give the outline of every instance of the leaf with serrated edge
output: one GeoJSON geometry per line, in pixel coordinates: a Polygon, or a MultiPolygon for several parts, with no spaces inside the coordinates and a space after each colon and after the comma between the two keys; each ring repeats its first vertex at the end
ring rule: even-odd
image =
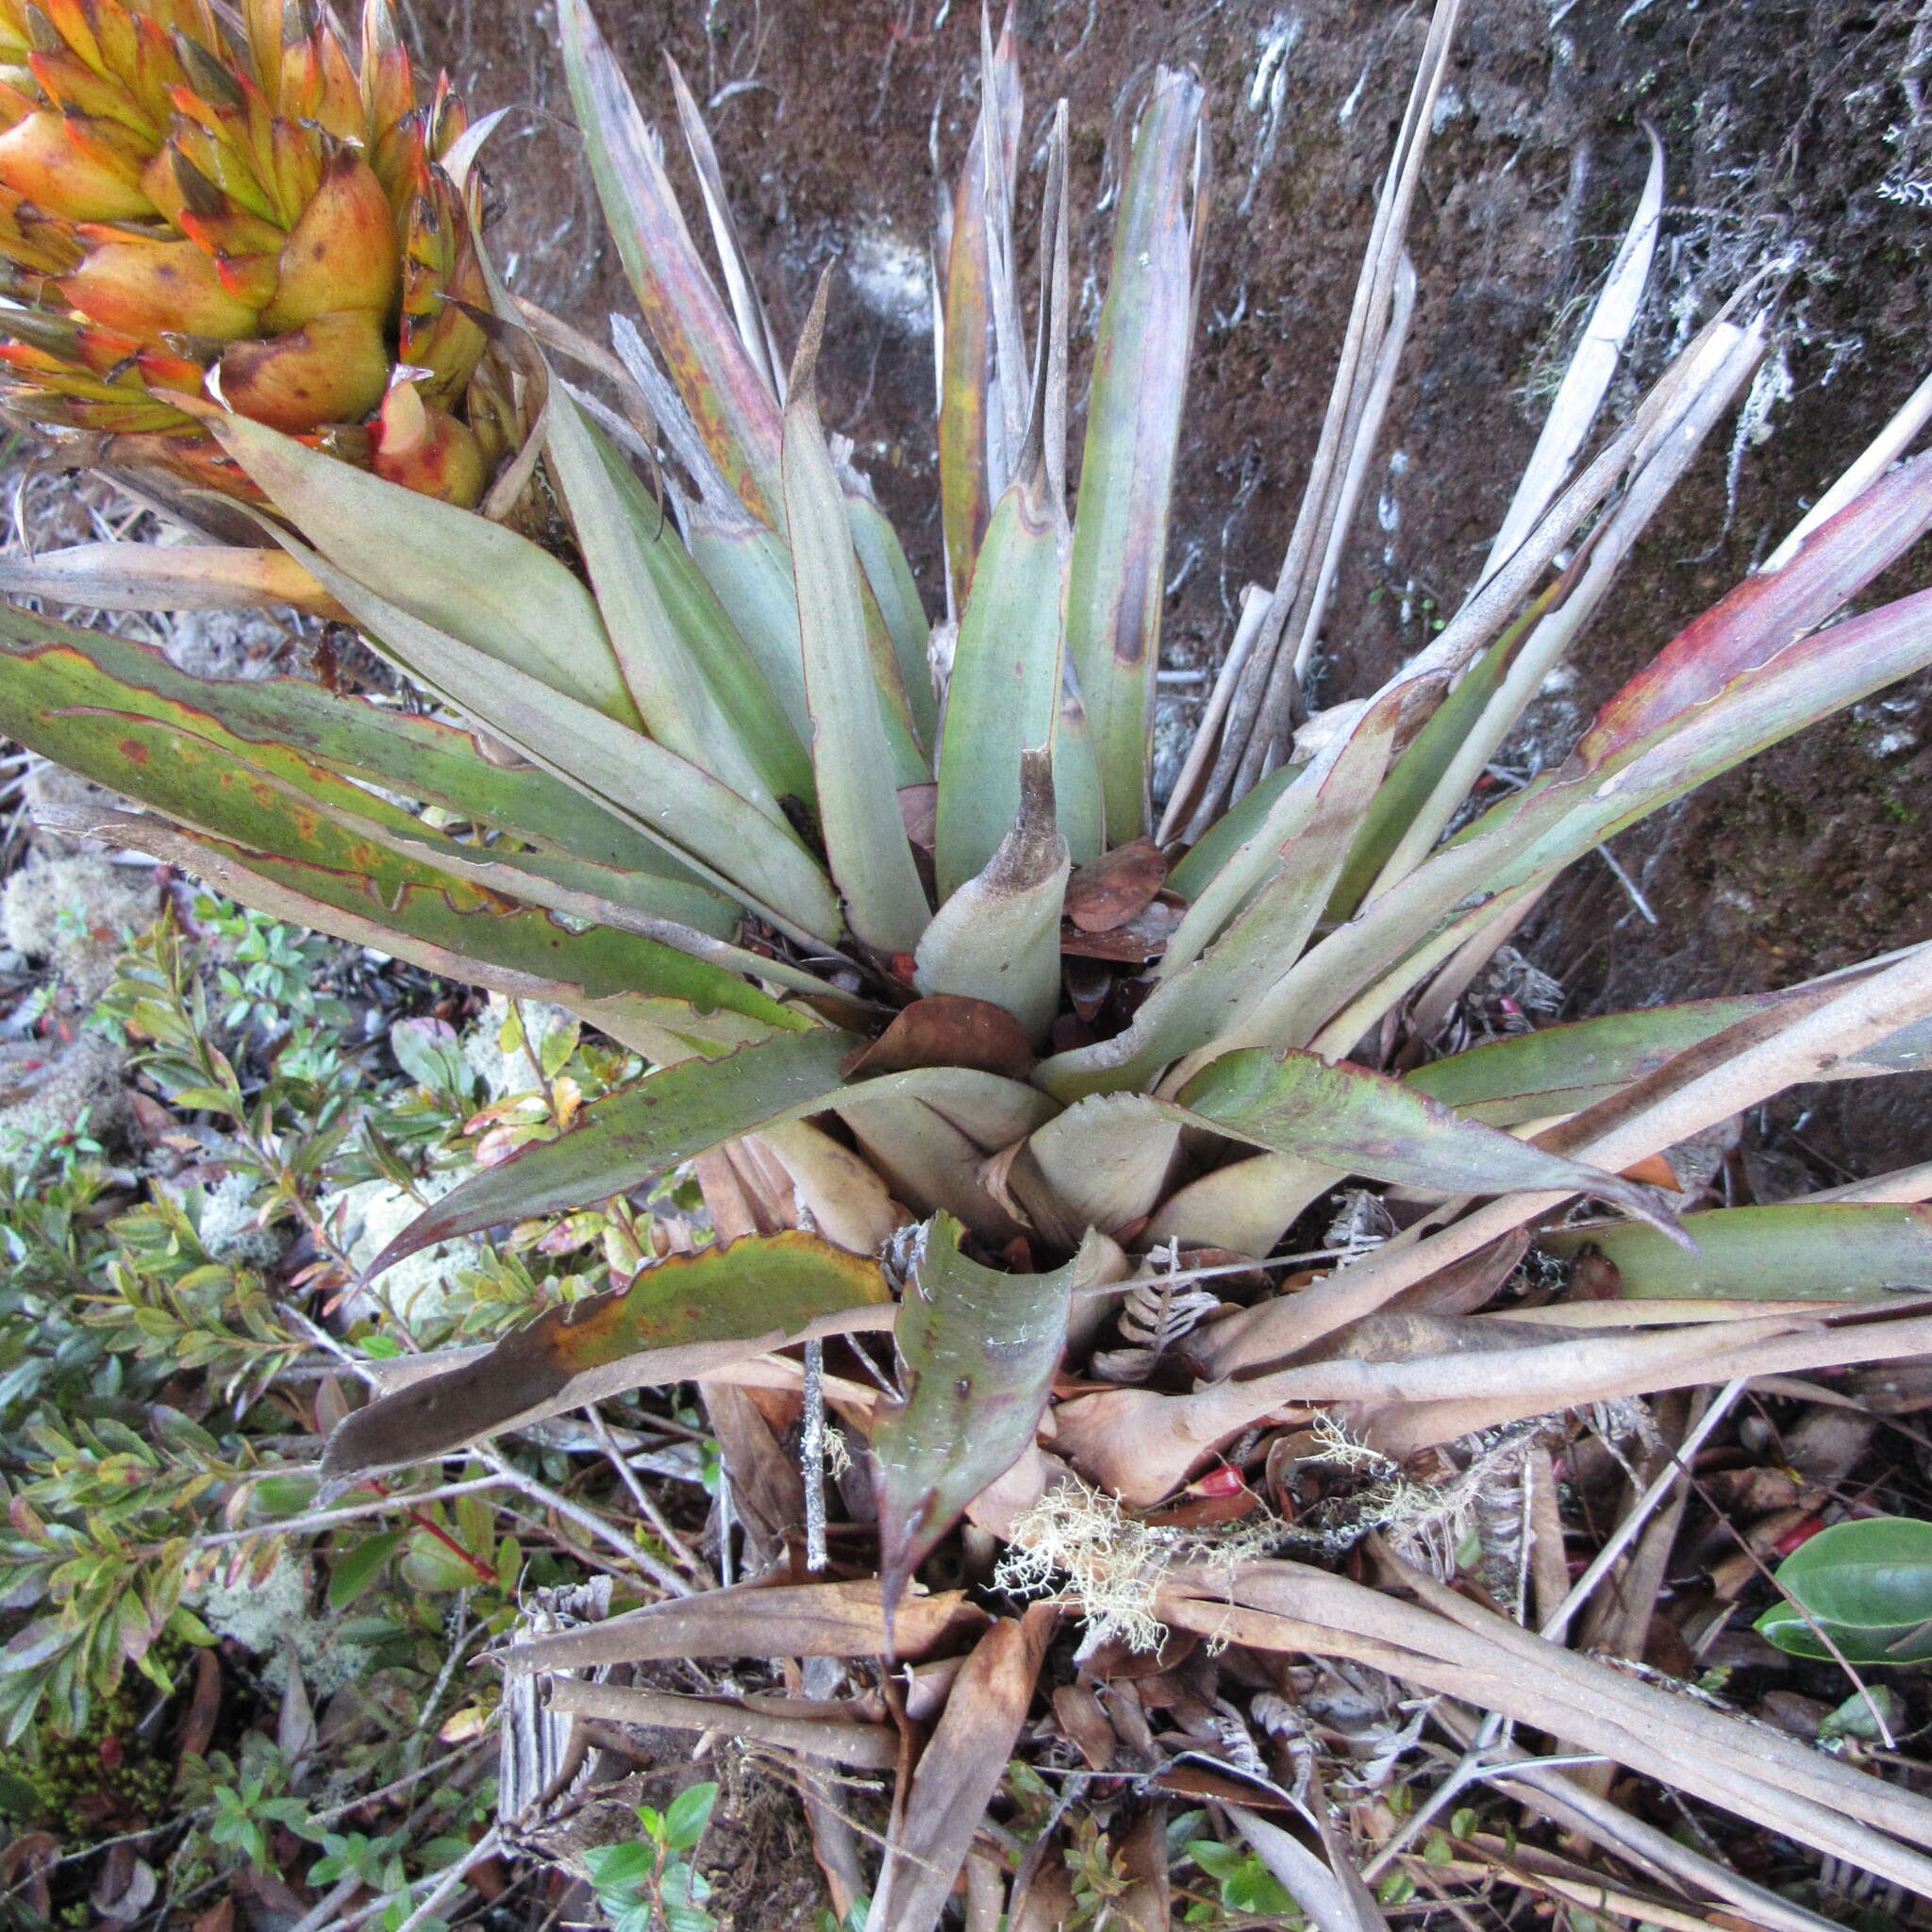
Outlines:
{"type": "Polygon", "coordinates": [[[1011,1468],[1034,1440],[1065,1341],[1074,1263],[1041,1275],[1000,1273],[970,1260],[959,1251],[964,1229],[943,1213],[926,1227],[895,1329],[903,1399],[881,1408],[872,1442],[880,1528],[881,1570],[889,1608],[899,1600],[916,1569],[977,1495],[1011,1468]]]}
{"type": "Polygon", "coordinates": [[[858,1307],[890,1305],[891,1297],[878,1264],[793,1229],[665,1258],[641,1271],[625,1287],[584,1302],[549,1309],[532,1324],[502,1339],[484,1357],[370,1404],[341,1424],[331,1437],[321,1465],[325,1484],[346,1485],[375,1472],[435,1459],[471,1441],[551,1412],[555,1398],[586,1371],[623,1364],[639,1386],[702,1375],[713,1356],[764,1353],[784,1345],[818,1321],[858,1307]]]}

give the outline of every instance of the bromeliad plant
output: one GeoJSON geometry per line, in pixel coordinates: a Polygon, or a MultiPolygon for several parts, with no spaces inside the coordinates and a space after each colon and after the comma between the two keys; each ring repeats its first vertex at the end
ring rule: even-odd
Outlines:
{"type": "MultiPolygon", "coordinates": [[[[615,321],[616,358],[491,291],[519,365],[558,521],[548,542],[388,482],[239,412],[196,417],[270,507],[272,538],[428,702],[408,711],[285,680],[217,685],[119,638],[7,613],[0,726],[140,804],[60,820],[197,873],[244,903],[508,993],[556,1001],[648,1058],[654,1071],[438,1201],[380,1259],[620,1194],[693,1162],[721,1238],[371,1405],[337,1431],[328,1468],[345,1483],[646,1381],[787,1377],[802,1342],[825,1397],[874,1458],[880,1582],[814,1581],[525,1646],[521,1666],[796,1648],[800,1614],[836,1654],[915,1653],[965,1612],[911,1586],[961,1514],[1023,1541],[1051,1486],[1074,1479],[1137,1511],[1160,1502],[1256,1425],[1323,1412],[1395,1458],[1551,1410],[1759,1373],[1932,1350],[1925,1317],[1830,1325],[1848,1291],[1932,1282],[1912,1182],[1858,1199],[1674,1219],[1642,1178],[1664,1149],[1801,1080],[1876,1074],[1923,1062],[1932,960],[1924,947],[1778,993],[1617,1015],[1428,1058],[1463,993],[1564,866],[1753,753],[1932,663],[1932,591],[1831,621],[1932,525],[1932,464],[1883,441],[1774,558],[1613,698],[1565,760],[1465,824],[1472,788],[1765,347],[1765,322],[1718,317],[1587,464],[1577,462],[1643,287],[1661,199],[1660,161],[1482,577],[1430,645],[1370,696],[1307,717],[1302,695],[1415,298],[1403,242],[1455,8],[1439,10],[1384,191],[1332,406],[1277,585],[1255,592],[1160,826],[1150,811],[1150,737],[1170,511],[1208,192],[1202,89],[1183,73],[1154,79],[1125,154],[1075,492],[1069,473],[1067,118],[1048,129],[1035,328],[1024,327],[1013,208],[1023,104],[1011,35],[985,48],[982,110],[943,238],[939,438],[947,615],[934,625],[891,528],[818,412],[824,286],[788,369],[751,281],[708,138],[680,82],[678,103],[724,269],[722,294],[693,247],[656,144],[582,0],[564,0],[563,51],[600,192],[650,334],[615,321]],[[1308,1209],[1366,1182],[1404,1227],[1372,1254],[1220,1314],[1169,1349],[1181,1381],[1082,1381],[1106,1298],[1147,1282],[1154,1251],[1265,1260],[1308,1209]],[[1581,1198],[1607,1205],[1627,1290],[1673,1296],[1655,1322],[1501,1323],[1476,1314],[1515,1270],[1531,1226],[1581,1198]],[[893,1329],[898,1385],[884,1396],[841,1357],[817,1371],[827,1337],[893,1329]],[[552,375],[524,327],[605,381],[601,399],[552,375]],[[1742,1320],[1685,1322],[1684,1297],[1730,1297],[1742,1320]]],[[[1164,1622],[1261,1647],[1355,1656],[1659,1774],[1910,1886],[1932,1881],[1922,1802],[1696,1715],[1442,1592],[1403,1603],[1301,1564],[1174,1565],[1148,1602],[1164,1622]]],[[[895,1823],[873,1923],[931,1924],[1020,1722],[1045,1639],[1039,1611],[982,1636],[895,1823]]],[[[58,556],[12,580],[59,595],[58,556]]]]}
{"type": "Polygon", "coordinates": [[[0,13],[0,291],[22,306],[8,315],[0,400],[11,419],[79,434],[96,463],[160,485],[254,495],[246,478],[196,420],[210,389],[226,409],[323,444],[396,482],[471,505],[517,425],[511,398],[475,309],[489,303],[463,189],[441,165],[464,135],[465,118],[444,77],[420,107],[410,63],[385,0],[368,0],[358,68],[329,17],[297,0],[250,0],[240,35],[227,36],[205,0],[6,0],[0,13]]]}

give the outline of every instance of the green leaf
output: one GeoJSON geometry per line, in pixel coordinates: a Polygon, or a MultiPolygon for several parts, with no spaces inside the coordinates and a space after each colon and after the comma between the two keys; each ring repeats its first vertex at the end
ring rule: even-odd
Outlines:
{"type": "Polygon", "coordinates": [[[509,664],[497,665],[458,639],[419,621],[316,558],[302,553],[378,646],[431,691],[641,832],[696,873],[800,938],[824,944],[841,929],[835,898],[825,878],[791,828],[650,740],[551,690],[509,664]]]}
{"type": "Polygon", "coordinates": [[[1755,1626],[1780,1649],[1796,1656],[1828,1659],[1831,1652],[1804,1620],[1806,1614],[1824,1627],[1849,1662],[1866,1665],[1932,1662],[1932,1524],[1895,1516],[1840,1523],[1810,1538],[1778,1566],[1774,1580],[1789,1600],[1763,1613],[1755,1626]]]}
{"type": "Polygon", "coordinates": [[[557,1399],[577,1376],[623,1364],[626,1372],[608,1389],[686,1379],[703,1372],[708,1357],[734,1354],[712,1344],[754,1344],[754,1354],[784,1345],[822,1318],[891,1301],[878,1264],[796,1230],[671,1257],[643,1269],[623,1289],[566,1307],[556,1307],[480,1355],[372,1403],[341,1422],[329,1440],[321,1468],[326,1484],[338,1489],[377,1472],[434,1458],[513,1424],[555,1412],[557,1399]]]}
{"type": "Polygon", "coordinates": [[[1711,1297],[1748,1300],[1852,1300],[1905,1289],[1932,1289],[1932,1206],[1872,1204],[1798,1202],[1715,1210],[1684,1216],[1682,1229],[1697,1245],[1687,1253],[1652,1229],[1627,1225],[1564,1228],[1539,1239],[1553,1253],[1572,1255],[1593,1246],[1616,1266],[1627,1299],[1711,1297]]]}
{"type": "Polygon", "coordinates": [[[625,1843],[589,1849],[584,1853],[584,1862],[593,1887],[601,1893],[620,1893],[639,1886],[655,1874],[656,1857],[648,1845],[633,1841],[625,1843]]]}
{"type": "Polygon", "coordinates": [[[1188,1082],[1177,1096],[1176,1117],[1237,1140],[1331,1165],[1341,1172],[1454,1194],[1500,1194],[1519,1191],[1589,1194],[1611,1201],[1645,1221],[1663,1223],[1660,1211],[1641,1188],[1457,1115],[1382,1074],[1294,1050],[1244,1049],[1218,1057],[1188,1082]]]}
{"type": "Polygon", "coordinates": [[[828,285],[822,282],[792,371],[785,415],[783,476],[808,699],[812,717],[811,753],[826,854],[855,935],[882,953],[911,953],[930,915],[899,808],[883,721],[881,695],[866,643],[866,616],[860,577],[841,494],[820,425],[814,382],[828,285]]]}
{"type": "Polygon", "coordinates": [[[1315,928],[1361,817],[1382,774],[1400,708],[1387,703],[1372,708],[1350,737],[1280,792],[1263,823],[1197,893],[1157,975],[1158,983],[1126,1029],[1113,1039],[1052,1057],[1036,1071],[1037,1083],[1065,1101],[1094,1092],[1153,1088],[1164,1066],[1235,1038],[1315,928]]]}
{"type": "Polygon", "coordinates": [[[341,1611],[350,1607],[376,1579],[386,1564],[404,1541],[404,1533],[392,1531],[367,1538],[335,1562],[329,1577],[328,1599],[331,1609],[341,1611]]]}
{"type": "Polygon", "coordinates": [[[573,573],[533,542],[486,517],[386,481],[239,415],[223,414],[212,421],[224,447],[312,546],[344,573],[423,623],[450,633],[492,659],[511,665],[618,723],[635,728],[640,721],[593,598],[573,573]]]}
{"type": "Polygon", "coordinates": [[[660,507],[652,501],[626,463],[564,394],[552,394],[546,449],[622,669],[645,727],[656,740],[770,813],[780,795],[809,796],[808,768],[802,748],[768,684],[734,632],[714,625],[702,633],[702,652],[676,627],[660,591],[661,567],[653,568],[652,550],[678,543],[660,507]]]}
{"type": "Polygon", "coordinates": [[[958,638],[941,749],[935,864],[942,901],[986,867],[1017,819],[1021,805],[1021,757],[1026,751],[1052,747],[1058,729],[1063,666],[1063,613],[1067,534],[1064,516],[1047,497],[1043,469],[1037,466],[1001,496],[979,554],[958,638]]]}
{"type": "Polygon", "coordinates": [[[701,1841],[708,1826],[720,1791],[720,1786],[712,1781],[690,1786],[673,1800],[663,1816],[663,1842],[672,1851],[691,1850],[701,1841]]]}
{"type": "Polygon", "coordinates": [[[1014,824],[982,872],[960,886],[941,907],[915,949],[915,987],[923,995],[956,994],[993,1002],[1012,1013],[1037,1046],[1044,1040],[1058,1010],[1061,980],[1060,928],[1065,886],[1072,868],[1068,846],[1056,823],[1051,758],[1045,752],[1022,752],[1021,806],[1014,824]]]}
{"type": "Polygon", "coordinates": [[[938,707],[928,658],[929,625],[918,588],[895,530],[875,501],[866,479],[847,462],[839,465],[853,541],[869,589],[893,645],[900,678],[920,740],[928,746],[937,744],[938,707]]]}
{"type": "MultiPolygon", "coordinates": [[[[1850,986],[1850,977],[1836,974],[1778,992],[1686,1003],[1612,1014],[1493,1041],[1418,1069],[1406,1076],[1408,1084],[1468,1115],[1505,1127],[1553,1115],[1581,1111],[1663,1067],[1670,1059],[1754,1014],[1796,1008],[1850,986]]],[[[1820,1079],[1866,1077],[1874,1073],[1914,1071],[1932,1054],[1932,1025],[1920,1022],[1864,1052],[1820,1071],[1820,1079]]]]}
{"type": "Polygon", "coordinates": [[[1103,791],[1106,845],[1124,844],[1148,830],[1148,772],[1166,555],[1193,318],[1192,225],[1187,208],[1189,177],[1204,94],[1194,75],[1162,69],[1139,120],[1121,192],[1108,285],[1098,328],[1067,592],[1066,644],[1089,717],[1103,791]]]}
{"type": "MultiPolygon", "coordinates": [[[[465,852],[381,798],[272,742],[242,741],[185,703],[122,687],[89,655],[64,649],[0,650],[0,720],[9,734],[105,785],[132,792],[171,819],[213,836],[200,850],[302,898],[301,921],[392,952],[412,941],[434,950],[441,969],[489,979],[491,968],[565,990],[566,1005],[654,996],[704,1011],[732,1012],[764,1026],[795,1027],[800,1020],[731,971],[658,941],[599,925],[578,932],[542,912],[464,881],[465,852]],[[121,702],[141,702],[145,714],[122,711],[121,702]],[[442,856],[458,871],[437,867],[442,856]]],[[[153,851],[167,841],[164,826],[132,822],[116,827],[125,842],[153,851]]],[[[745,1034],[734,1025],[717,1036],[721,1043],[745,1034]]]]}
{"type": "Polygon", "coordinates": [[[366,1272],[373,1277],[412,1253],[483,1228],[581,1207],[632,1189],[724,1142],[780,1119],[818,1109],[841,1084],[841,1064],[855,1046],[850,1035],[821,1029],[758,1042],[717,1060],[672,1066],[586,1108],[577,1126],[558,1140],[528,1144],[506,1161],[470,1176],[392,1240],[366,1272]]]}
{"type": "Polygon", "coordinates": [[[929,1223],[895,1328],[903,1399],[882,1407],[872,1438],[880,1524],[881,1574],[890,1615],[920,1564],[979,1493],[1010,1469],[1033,1441],[1065,1341],[1074,1263],[1045,1274],[1004,1274],[969,1260],[960,1252],[962,1226],[943,1213],[929,1223]]]}

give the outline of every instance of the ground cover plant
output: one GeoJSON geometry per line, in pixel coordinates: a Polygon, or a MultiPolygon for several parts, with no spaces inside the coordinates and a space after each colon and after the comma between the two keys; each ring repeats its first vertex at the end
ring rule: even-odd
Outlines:
{"type": "MultiPolygon", "coordinates": [[[[1488,769],[1765,351],[1774,290],[1751,283],[1708,321],[1621,425],[1595,424],[1657,234],[1657,166],[1486,564],[1431,642],[1375,692],[1310,709],[1340,553],[1414,310],[1416,273],[1402,246],[1455,25],[1439,8],[1384,190],[1307,493],[1273,589],[1256,589],[1158,821],[1149,781],[1152,691],[1211,148],[1199,85],[1157,74],[1123,122],[1115,242],[1074,462],[1064,112],[1048,113],[1036,248],[1014,219],[1026,121],[1011,25],[985,36],[981,111],[941,233],[939,452],[946,542],[933,613],[850,453],[822,426],[815,378],[829,278],[790,355],[762,309],[696,106],[678,87],[721,277],[713,277],[670,190],[662,154],[581,4],[562,9],[576,110],[649,337],[614,318],[608,348],[517,303],[475,232],[485,125],[408,80],[378,9],[366,22],[359,82],[327,23],[255,8],[243,36],[197,12],[25,14],[0,180],[20,200],[14,406],[141,489],[185,469],[226,505],[212,534],[260,540],[162,553],[97,543],[7,566],[20,595],[122,606],[245,603],[271,596],[354,630],[388,669],[226,684],[111,631],[0,616],[0,726],[129,802],[42,803],[40,822],[163,863],[286,924],[250,969],[302,985],[297,928],[329,934],[503,1001],[498,1050],[531,1078],[475,1092],[454,1032],[406,1018],[385,1035],[415,1097],[384,1107],[310,1028],[243,1086],[165,926],[105,1008],[147,1041],[166,1105],[224,1122],[220,1158],[310,1246],[273,1292],[208,1250],[171,1195],[115,1221],[92,1320],[144,1341],[74,1372],[120,1378],[143,1357],[192,1370],[241,1419],[234,1443],[170,1414],[165,1377],[138,1384],[146,1430],[41,1419],[22,1490],[9,1710],[56,1723],[137,1661],[170,1690],[203,1544],[168,1545],[181,1516],[274,1505],[258,1412],[320,1352],[335,1366],[305,1421],[329,1432],[283,1537],[325,1538],[329,1596],[449,1591],[504,1676],[496,1821],[445,1845],[421,1897],[411,1831],[329,1835],[282,1773],[237,1761],[196,1815],[251,1871],[297,1862],[317,1926],[357,1910],[418,1924],[545,1849],[617,1924],[715,1916],[700,1852],[716,1798],[623,1790],[653,1730],[733,1740],[801,1795],[836,1922],[1329,1924],[1407,1909],[1418,1886],[1495,1890],[1656,1924],[1719,1909],[1768,1925],[1822,1923],[1705,1826],[1694,1850],[1612,1801],[1613,1766],[1809,1852],[1818,1872],[1932,1896],[1923,1796],[1848,1759],[1897,1759],[1899,1692],[1855,1675],[1833,1626],[1786,1597],[1851,1702],[1812,1726],[1836,1752],[1750,1724],[1651,1620],[1689,1507],[1678,1478],[1746,1398],[1819,1399],[1818,1376],[1932,1356],[1919,1169],[1825,1195],[1739,1203],[1690,1171],[1730,1121],[1797,1084],[1924,1064],[1932,959],[1923,947],[1802,985],[1479,1038],[1505,1007],[1485,1002],[1541,893],[1574,859],[1746,757],[1932,664],[1932,591],[1845,613],[1932,525],[1912,406],[1755,573],[1606,706],[1567,758],[1491,804],[1488,769]],[[709,1437],[708,1544],[653,1500],[601,1405],[695,1383],[709,1437]],[[330,349],[294,296],[308,250],[346,235],[366,273],[355,383],[320,390],[313,421],[264,403],[242,373],[307,367],[330,349]],[[366,1254],[320,1204],[319,1182],[380,1184],[421,1208],[366,1254]],[[1574,1583],[1563,1561],[1590,1443],[1634,1446],[1574,1583]],[[63,209],[36,201],[27,161],[58,138],[112,175],[63,209]],[[1570,1836],[1524,1853],[1463,1800],[1497,1788],[1570,1836]],[[491,1484],[536,1502],[542,1554],[476,1498],[491,1484]],[[1461,1750],[1419,1801],[1395,1768],[1445,1737],[1461,1750]],[[596,1507],[531,1457],[595,1457],[596,1507]],[[441,326],[463,334],[462,379],[418,354],[441,326]],[[791,1660],[756,1690],[692,1667],[791,1660]],[[1565,1642],[1595,1595],[1589,1639],[1636,1669],[1565,1642]],[[1622,1862],[1608,1879],[1569,1855],[1592,1844],[1622,1862]]],[[[21,1253],[45,1253],[38,1313],[89,1283],[89,1150],[70,1142],[49,1203],[18,1203],[21,1253]]],[[[1791,1457],[1793,1531],[1853,1465],[1791,1457]]],[[[1757,1568],[1712,1592],[1708,1647],[1757,1568]]]]}

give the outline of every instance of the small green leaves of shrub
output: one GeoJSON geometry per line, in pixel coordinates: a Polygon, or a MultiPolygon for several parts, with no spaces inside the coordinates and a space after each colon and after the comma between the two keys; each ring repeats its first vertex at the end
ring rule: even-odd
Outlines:
{"type": "Polygon", "coordinates": [[[639,1808],[642,1840],[587,1852],[586,1862],[599,1904],[614,1932],[711,1932],[718,1922],[703,1907],[711,1888],[684,1855],[697,1848],[708,1829],[720,1790],[716,1783],[708,1782],[689,1787],[661,1813],[648,1805],[639,1808]]]}
{"type": "Polygon", "coordinates": [[[1932,1524],[1893,1516],[1841,1523],[1809,1539],[1779,1566],[1774,1579],[1786,1597],[1757,1619],[1756,1629],[1787,1654],[1811,1658],[1831,1658],[1833,1649],[1821,1640],[1821,1628],[1846,1661],[1858,1666],[1932,1662],[1932,1524]]]}

